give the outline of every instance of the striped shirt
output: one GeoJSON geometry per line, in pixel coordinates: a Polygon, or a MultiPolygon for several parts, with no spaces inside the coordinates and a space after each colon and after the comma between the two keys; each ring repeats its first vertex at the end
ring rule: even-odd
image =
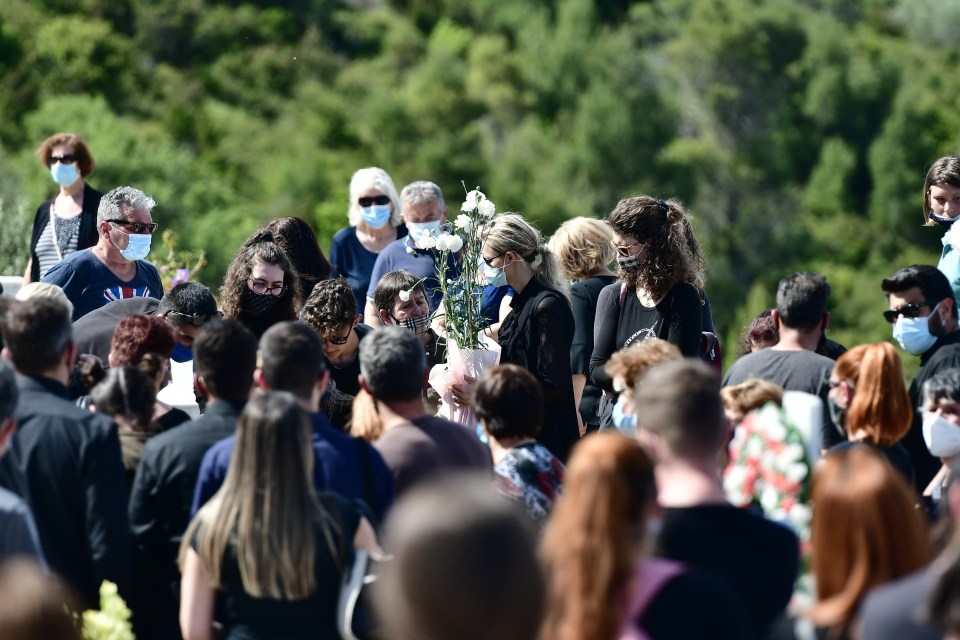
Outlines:
{"type": "Polygon", "coordinates": [[[50,218],[39,239],[36,246],[36,253],[39,263],[40,277],[42,278],[50,269],[67,255],[77,250],[81,217],[79,212],[74,216],[63,218],[57,215],[51,205],[51,213],[50,218]]]}

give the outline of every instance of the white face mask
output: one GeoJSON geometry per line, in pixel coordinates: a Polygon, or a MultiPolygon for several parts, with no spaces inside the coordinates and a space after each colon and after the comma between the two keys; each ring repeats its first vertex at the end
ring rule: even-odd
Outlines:
{"type": "Polygon", "coordinates": [[[932,412],[923,412],[922,432],[925,443],[931,454],[937,457],[945,458],[952,457],[960,453],[960,425],[955,424],[932,412]]]}

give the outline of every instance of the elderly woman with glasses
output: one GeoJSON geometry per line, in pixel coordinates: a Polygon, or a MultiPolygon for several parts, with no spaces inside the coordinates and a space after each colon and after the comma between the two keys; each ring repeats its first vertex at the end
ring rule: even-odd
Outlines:
{"type": "Polygon", "coordinates": [[[219,292],[223,317],[239,320],[259,338],[269,327],[278,322],[297,319],[301,303],[298,277],[286,255],[269,232],[258,232],[241,247],[228,268],[219,292]]]}
{"type": "Polygon", "coordinates": [[[371,273],[379,253],[392,242],[407,235],[407,228],[402,224],[400,199],[391,177],[382,168],[368,167],[357,171],[351,179],[348,212],[349,226],[338,231],[333,237],[330,252],[330,262],[333,269],[333,277],[339,276],[346,279],[354,293],[358,310],[362,316],[370,283],[371,273]]]}
{"type": "Polygon", "coordinates": [[[57,133],[45,139],[36,152],[41,164],[49,170],[51,178],[58,186],[58,192],[40,205],[36,212],[31,235],[30,255],[24,275],[24,284],[39,281],[51,268],[70,253],[93,246],[97,243],[97,210],[102,194],[85,183],[85,179],[94,170],[94,161],[86,142],[76,133],[57,133]]]}

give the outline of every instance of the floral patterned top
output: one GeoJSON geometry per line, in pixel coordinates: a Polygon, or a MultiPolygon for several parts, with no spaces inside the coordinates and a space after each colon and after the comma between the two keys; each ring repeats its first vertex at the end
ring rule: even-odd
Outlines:
{"type": "Polygon", "coordinates": [[[564,465],[546,447],[536,442],[514,446],[494,467],[498,492],[523,504],[533,519],[539,522],[545,521],[562,488],[565,470],[564,465]]]}

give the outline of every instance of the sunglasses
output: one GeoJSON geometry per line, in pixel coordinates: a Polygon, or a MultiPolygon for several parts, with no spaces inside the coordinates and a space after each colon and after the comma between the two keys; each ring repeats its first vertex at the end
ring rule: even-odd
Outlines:
{"type": "Polygon", "coordinates": [[[501,254],[496,256],[490,257],[486,257],[481,254],[482,259],[487,266],[492,268],[492,262],[497,259],[504,256],[506,254],[501,254]]]}
{"type": "Polygon", "coordinates": [[[189,315],[174,311],[168,311],[164,316],[173,316],[180,319],[183,323],[192,325],[197,327],[201,326],[211,319],[220,319],[223,314],[219,311],[209,314],[189,315]]]}
{"type": "Polygon", "coordinates": [[[622,257],[630,257],[631,251],[637,247],[643,246],[639,243],[628,245],[619,245],[615,244],[613,245],[616,250],[617,254],[622,257]]]}
{"type": "Polygon", "coordinates": [[[105,220],[112,224],[121,226],[135,234],[153,234],[158,227],[158,223],[146,223],[134,222],[118,219],[105,220]]]}
{"type": "Polygon", "coordinates": [[[339,337],[325,337],[324,339],[334,345],[339,346],[343,346],[348,342],[352,328],[346,335],[339,337]]]}
{"type": "Polygon", "coordinates": [[[915,318],[919,317],[921,308],[926,307],[934,307],[938,303],[935,301],[925,301],[921,302],[912,302],[895,309],[890,309],[883,311],[883,316],[889,323],[894,324],[900,315],[902,315],[907,318],[915,318]]]}
{"type": "Polygon", "coordinates": [[[375,204],[378,205],[386,205],[391,203],[390,198],[384,194],[379,196],[367,197],[360,197],[358,200],[359,205],[364,208],[369,207],[375,204]]]}
{"type": "Polygon", "coordinates": [[[51,166],[59,161],[62,164],[72,164],[76,162],[78,158],[75,154],[65,154],[59,157],[55,156],[50,156],[47,161],[48,166],[51,166]]]}

